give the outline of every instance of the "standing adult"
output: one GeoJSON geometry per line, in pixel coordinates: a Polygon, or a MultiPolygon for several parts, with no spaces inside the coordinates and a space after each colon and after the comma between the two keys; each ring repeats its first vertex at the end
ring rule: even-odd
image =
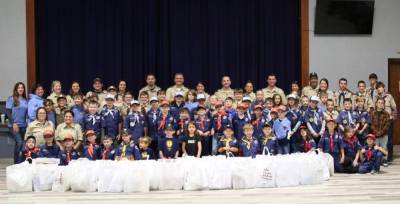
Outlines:
{"type": "Polygon", "coordinates": [[[222,86],[223,87],[216,91],[214,95],[216,96],[219,101],[226,101],[224,100],[228,97],[234,98],[234,91],[231,87],[231,80],[229,76],[225,75],[224,77],[223,75],[221,82],[222,86]]]}
{"type": "Polygon", "coordinates": [[[310,98],[312,96],[317,96],[318,92],[318,77],[317,73],[313,72],[309,74],[309,85],[304,87],[302,91],[302,96],[306,96],[310,98]]]}
{"type": "Polygon", "coordinates": [[[154,74],[150,73],[146,75],[146,86],[141,89],[140,88],[139,95],[140,96],[142,92],[147,92],[149,98],[156,97],[157,97],[157,92],[162,89],[156,85],[156,78],[154,74]]]}
{"type": "Polygon", "coordinates": [[[56,80],[54,80],[51,85],[51,94],[46,98],[52,100],[54,108],[55,108],[59,105],[57,105],[57,101],[58,97],[63,96],[62,91],[62,86],[60,81],[56,80]]]}
{"type": "Polygon", "coordinates": [[[181,73],[176,73],[174,77],[174,82],[175,84],[167,89],[166,92],[166,97],[168,101],[172,102],[174,99],[177,92],[181,92],[184,96],[186,96],[189,89],[188,88],[184,86],[184,75],[181,73]]]}
{"type": "Polygon", "coordinates": [[[88,98],[93,95],[97,95],[98,99],[98,103],[100,104],[104,104],[106,93],[107,95],[107,91],[103,90],[103,83],[101,79],[100,78],[96,78],[93,80],[92,89],[93,87],[92,91],[87,92],[86,97],[87,98],[88,98]]]}
{"type": "Polygon", "coordinates": [[[281,96],[283,104],[285,105],[287,102],[287,100],[285,94],[283,90],[276,86],[277,80],[277,78],[275,74],[269,74],[267,77],[267,87],[262,89],[265,98],[272,98],[275,94],[279,94],[281,96]]]}
{"type": "Polygon", "coordinates": [[[38,84],[36,84],[32,90],[32,92],[33,93],[29,94],[28,108],[28,114],[29,122],[31,122],[35,120],[36,118],[36,110],[41,107],[43,107],[43,103],[44,101],[43,97],[44,93],[44,89],[42,85],[38,84]]]}

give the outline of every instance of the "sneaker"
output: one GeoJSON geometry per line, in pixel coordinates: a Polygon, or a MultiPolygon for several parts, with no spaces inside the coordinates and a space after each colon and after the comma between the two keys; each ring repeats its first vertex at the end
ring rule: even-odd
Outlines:
{"type": "Polygon", "coordinates": [[[372,174],[376,174],[378,172],[374,170],[373,170],[369,173],[372,174]]]}
{"type": "Polygon", "coordinates": [[[390,165],[386,162],[384,162],[383,165],[384,167],[388,167],[390,165]]]}

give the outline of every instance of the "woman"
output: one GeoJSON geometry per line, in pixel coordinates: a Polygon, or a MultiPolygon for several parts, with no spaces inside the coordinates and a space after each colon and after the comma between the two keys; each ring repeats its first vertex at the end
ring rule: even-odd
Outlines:
{"type": "Polygon", "coordinates": [[[300,89],[300,87],[298,81],[292,81],[291,84],[291,93],[289,94],[294,94],[298,96],[299,97],[301,96],[300,89]]]}
{"type": "Polygon", "coordinates": [[[45,142],[43,134],[46,130],[51,129],[53,132],[54,128],[54,124],[51,122],[47,120],[47,113],[45,107],[41,107],[37,109],[35,118],[37,119],[29,124],[26,130],[25,137],[26,138],[29,136],[35,136],[36,140],[36,147],[40,147],[41,145],[45,144],[45,142]]]}
{"type": "Polygon", "coordinates": [[[61,82],[57,80],[55,80],[52,82],[51,89],[52,93],[46,98],[49,99],[53,101],[54,107],[54,108],[57,107],[57,98],[62,95],[63,95],[62,93],[62,89],[61,82]]]}
{"type": "Polygon", "coordinates": [[[251,81],[247,81],[249,82],[246,82],[244,89],[244,96],[246,96],[250,97],[252,102],[254,101],[256,97],[254,92],[253,91],[253,83],[251,81]]]}
{"type": "Polygon", "coordinates": [[[63,149],[62,142],[63,141],[66,134],[68,134],[72,135],[74,142],[74,149],[77,150],[79,149],[82,143],[83,138],[81,126],[80,125],[73,122],[74,120],[74,114],[72,111],[68,110],[64,112],[64,122],[58,125],[55,134],[56,143],[60,146],[60,149],[63,149]]]}
{"type": "Polygon", "coordinates": [[[43,103],[44,101],[43,97],[44,93],[44,89],[42,85],[38,84],[36,84],[32,90],[32,92],[29,96],[28,108],[28,112],[29,122],[31,122],[35,120],[36,118],[36,112],[39,107],[43,107],[43,103]]]}
{"type": "Polygon", "coordinates": [[[206,92],[205,91],[205,86],[203,82],[198,82],[196,85],[196,93],[197,95],[202,94],[205,96],[206,101],[208,101],[208,99],[210,95],[206,92]]]}
{"type": "Polygon", "coordinates": [[[333,91],[329,90],[329,83],[327,79],[325,78],[323,78],[320,80],[318,92],[317,94],[319,98],[322,92],[326,92],[328,95],[328,99],[332,99],[334,98],[334,94],[333,91]]]}
{"type": "Polygon", "coordinates": [[[14,163],[18,163],[18,154],[22,147],[23,143],[23,137],[25,133],[27,125],[27,116],[28,104],[26,96],[26,91],[25,86],[21,81],[15,84],[13,91],[13,95],[9,97],[6,102],[6,113],[9,120],[8,125],[10,132],[14,138],[15,142],[14,151],[14,163]]]}
{"type": "Polygon", "coordinates": [[[71,85],[70,92],[69,90],[69,95],[67,95],[67,101],[68,107],[71,107],[75,105],[74,102],[74,97],[77,95],[82,95],[83,97],[83,92],[82,94],[79,82],[75,81],[73,81],[71,85]]]}
{"type": "Polygon", "coordinates": [[[127,84],[125,80],[120,80],[118,84],[117,94],[116,96],[116,100],[115,102],[117,106],[119,105],[120,107],[124,101],[123,99],[125,94],[127,90],[127,84]]]}

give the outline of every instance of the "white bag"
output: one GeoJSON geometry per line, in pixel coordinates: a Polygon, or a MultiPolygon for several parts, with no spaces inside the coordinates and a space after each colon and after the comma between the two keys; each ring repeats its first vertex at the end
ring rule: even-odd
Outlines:
{"type": "Polygon", "coordinates": [[[160,164],[160,175],[159,190],[181,190],[183,186],[184,176],[183,162],[182,162],[177,159],[173,159],[171,160],[157,160],[160,164]]]}
{"type": "Polygon", "coordinates": [[[276,183],[276,168],[275,157],[271,156],[257,155],[255,161],[254,161],[256,165],[256,187],[259,188],[270,188],[275,187],[276,183]]]}
{"type": "Polygon", "coordinates": [[[300,164],[300,184],[304,185],[308,185],[317,184],[321,183],[323,179],[324,168],[324,164],[322,160],[320,159],[323,158],[319,156],[314,153],[304,153],[306,154],[299,155],[297,159],[297,160],[300,164]]]}
{"type": "Polygon", "coordinates": [[[208,188],[208,179],[206,162],[205,162],[200,159],[188,157],[184,159],[184,167],[185,172],[184,175],[184,182],[183,186],[184,190],[204,190],[208,188]]]}
{"type": "Polygon", "coordinates": [[[58,166],[60,159],[56,158],[55,158],[37,158],[32,160],[32,164],[57,164],[58,166]]]}
{"type": "Polygon", "coordinates": [[[57,168],[57,164],[52,164],[46,163],[48,164],[40,163],[35,163],[37,164],[33,165],[35,170],[34,172],[33,179],[33,187],[34,191],[38,192],[41,191],[48,191],[52,189],[52,187],[54,179],[55,172],[57,168]]]}
{"type": "Polygon", "coordinates": [[[66,176],[66,166],[57,166],[54,171],[53,181],[51,190],[54,192],[65,192],[69,190],[70,188],[70,186],[66,176]]]}
{"type": "Polygon", "coordinates": [[[28,162],[24,162],[22,163],[9,166],[6,168],[7,184],[7,188],[9,192],[28,192],[32,191],[33,168],[28,162]]]}
{"type": "Polygon", "coordinates": [[[227,160],[231,162],[232,162],[233,169],[232,174],[232,183],[233,189],[246,189],[255,188],[256,186],[256,167],[255,163],[253,159],[249,157],[236,157],[232,158],[228,158],[227,160]]]}
{"type": "Polygon", "coordinates": [[[333,157],[329,154],[327,153],[323,153],[322,155],[328,167],[330,176],[333,176],[334,174],[334,161],[333,157]]]}
{"type": "Polygon", "coordinates": [[[129,164],[127,168],[129,173],[127,175],[124,186],[124,192],[149,192],[150,188],[150,181],[149,179],[150,173],[147,169],[147,167],[145,163],[147,161],[134,161],[129,164]]]}
{"type": "Polygon", "coordinates": [[[299,163],[295,158],[295,154],[291,154],[293,155],[279,155],[275,156],[276,170],[276,185],[277,187],[281,187],[296,186],[300,184],[300,167],[299,163]]]}
{"type": "Polygon", "coordinates": [[[110,160],[97,160],[95,166],[97,185],[98,192],[110,192],[111,181],[112,181],[114,176],[116,175],[118,170],[117,166],[115,161],[110,160]]]}
{"type": "Polygon", "coordinates": [[[159,188],[160,177],[161,171],[160,163],[154,160],[148,160],[146,164],[148,165],[149,176],[150,190],[158,190],[159,188]]]}
{"type": "Polygon", "coordinates": [[[232,187],[232,164],[225,158],[227,157],[220,155],[222,156],[215,156],[203,157],[202,159],[205,164],[207,167],[208,183],[209,189],[217,190],[222,189],[231,189],[232,187]]]}
{"type": "Polygon", "coordinates": [[[109,186],[107,192],[112,192],[116,193],[119,192],[123,192],[124,188],[125,180],[127,176],[129,173],[127,168],[130,162],[131,161],[125,160],[121,161],[115,161],[115,168],[113,172],[109,178],[110,180],[109,186]]]}
{"type": "Polygon", "coordinates": [[[84,160],[78,160],[73,162],[72,163],[71,161],[67,167],[68,171],[67,176],[71,186],[71,190],[77,192],[95,192],[97,188],[97,184],[96,177],[94,169],[95,163],[94,161],[84,160]]]}

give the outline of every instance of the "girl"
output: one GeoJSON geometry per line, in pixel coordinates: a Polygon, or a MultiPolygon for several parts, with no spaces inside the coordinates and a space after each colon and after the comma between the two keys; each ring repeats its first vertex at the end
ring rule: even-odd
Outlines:
{"type": "MultiPolygon", "coordinates": [[[[75,105],[74,100],[74,99],[76,95],[80,95],[83,96],[83,94],[81,91],[80,85],[79,82],[75,81],[73,81],[71,85],[70,92],[69,90],[69,95],[66,96],[67,100],[67,103],[69,107],[71,107],[75,105]]],[[[83,99],[83,97],[82,96],[82,101],[83,99]]]]}
{"type": "Polygon", "coordinates": [[[359,161],[360,152],[361,146],[357,138],[353,133],[353,131],[349,126],[344,129],[343,148],[342,152],[343,151],[342,155],[345,155],[341,158],[340,162],[343,166],[343,172],[348,173],[355,173],[358,171],[359,161]]]}
{"type": "Polygon", "coordinates": [[[196,108],[197,108],[198,104],[197,100],[196,102],[197,95],[195,90],[194,89],[190,89],[187,93],[186,96],[187,102],[186,100],[185,105],[184,107],[188,109],[191,114],[196,108]]]}
{"type": "Polygon", "coordinates": [[[183,155],[192,156],[199,158],[201,157],[202,149],[202,145],[200,137],[195,124],[194,122],[189,122],[187,130],[185,131],[185,135],[183,139],[182,146],[183,155]]]}
{"type": "Polygon", "coordinates": [[[23,138],[25,134],[27,123],[26,119],[27,119],[28,104],[26,96],[26,91],[25,86],[21,81],[15,84],[13,91],[13,95],[9,97],[6,102],[6,113],[9,120],[8,125],[11,134],[12,134],[15,141],[14,152],[14,163],[18,163],[18,156],[23,144],[23,138]]]}
{"type": "Polygon", "coordinates": [[[127,84],[125,80],[120,80],[118,83],[117,93],[116,98],[116,105],[119,106],[123,104],[124,100],[124,96],[127,91],[127,84]]]}
{"type": "Polygon", "coordinates": [[[25,144],[25,148],[24,148],[20,151],[19,156],[18,163],[23,163],[21,162],[27,161],[30,163],[32,163],[32,159],[34,159],[38,157],[38,155],[39,149],[35,147],[36,140],[34,136],[28,136],[26,141],[25,144]]]}
{"type": "Polygon", "coordinates": [[[52,93],[46,98],[52,100],[53,104],[54,104],[54,108],[58,107],[57,106],[57,98],[62,95],[63,95],[62,92],[61,82],[56,80],[54,80],[51,85],[51,89],[52,93]]]}
{"type": "Polygon", "coordinates": [[[44,93],[44,89],[42,85],[38,84],[36,84],[32,91],[32,92],[29,96],[28,108],[28,112],[29,122],[31,122],[35,120],[36,118],[36,111],[39,107],[43,107],[43,101],[44,101],[43,97],[44,93]]]}
{"type": "Polygon", "coordinates": [[[253,91],[253,83],[251,81],[247,81],[244,87],[244,96],[246,96],[250,97],[251,101],[254,101],[256,97],[254,92],[253,91]]]}
{"type": "Polygon", "coordinates": [[[343,167],[339,160],[344,157],[343,144],[343,139],[342,137],[336,129],[336,121],[332,119],[328,120],[327,121],[327,129],[324,133],[318,144],[318,148],[324,152],[324,153],[328,153],[333,157],[334,161],[334,168],[335,172],[341,172],[343,171],[343,167]]]}
{"type": "Polygon", "coordinates": [[[135,145],[131,139],[131,136],[125,131],[124,130],[121,134],[122,141],[118,148],[117,149],[115,154],[115,158],[117,161],[122,160],[140,160],[140,154],[139,150],[136,145],[135,145]]]}
{"type": "Polygon", "coordinates": [[[300,153],[301,152],[305,153],[313,150],[316,149],[316,145],[315,142],[312,137],[309,133],[306,126],[301,126],[300,128],[300,132],[301,140],[299,146],[300,153]]]}
{"type": "Polygon", "coordinates": [[[43,103],[45,109],[47,114],[47,117],[48,121],[52,122],[55,127],[56,125],[56,116],[54,110],[54,106],[52,100],[48,99],[45,99],[43,103]]]}
{"type": "Polygon", "coordinates": [[[282,105],[282,98],[280,94],[274,94],[272,98],[273,106],[273,108],[277,108],[282,105]]]}
{"type": "Polygon", "coordinates": [[[43,135],[45,142],[46,143],[40,146],[39,157],[52,158],[58,158],[59,153],[60,149],[58,145],[55,142],[53,132],[51,129],[48,129],[44,131],[43,135]]]}

